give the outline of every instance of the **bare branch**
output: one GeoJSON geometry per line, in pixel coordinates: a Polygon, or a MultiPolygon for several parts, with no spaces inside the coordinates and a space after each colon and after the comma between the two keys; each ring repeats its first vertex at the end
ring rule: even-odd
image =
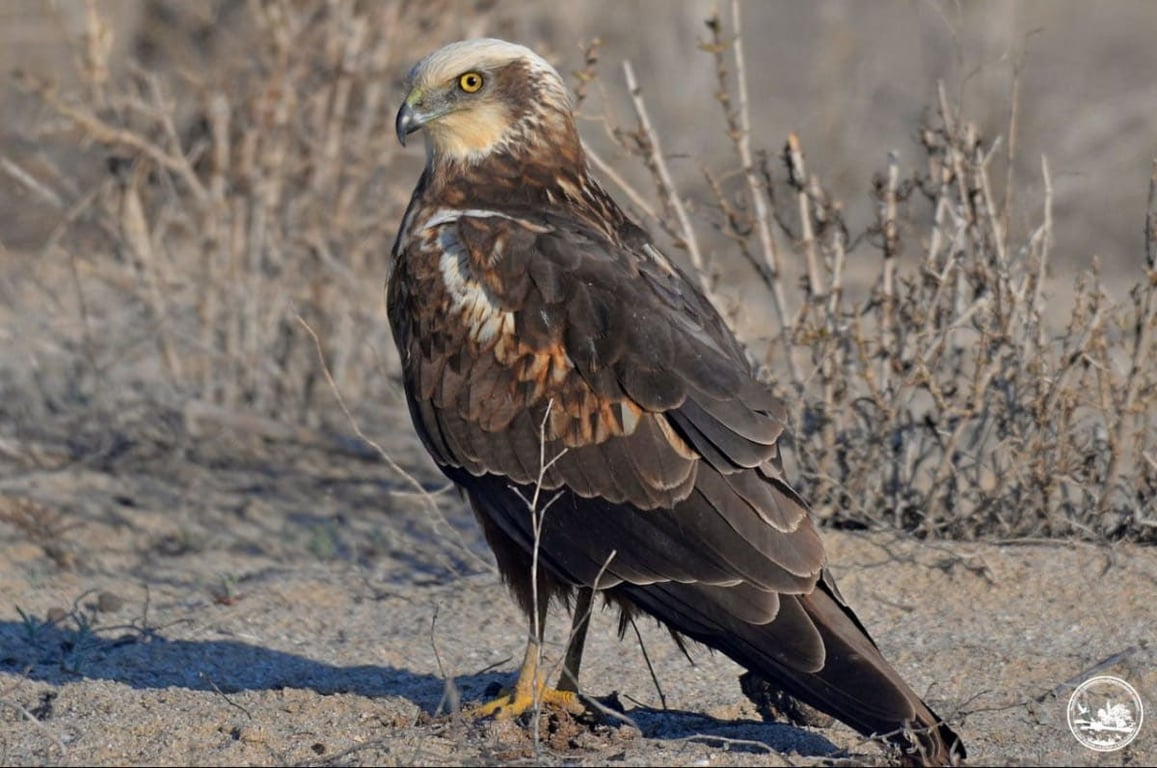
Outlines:
{"type": "Polygon", "coordinates": [[[640,124],[640,128],[649,145],[649,158],[656,172],[662,189],[674,212],[680,228],[681,244],[686,248],[701,288],[707,296],[712,296],[713,292],[704,261],[698,245],[696,234],[681,198],[668,170],[657,135],[653,129],[630,60],[624,60],[623,65],[624,77],[640,124]]]}

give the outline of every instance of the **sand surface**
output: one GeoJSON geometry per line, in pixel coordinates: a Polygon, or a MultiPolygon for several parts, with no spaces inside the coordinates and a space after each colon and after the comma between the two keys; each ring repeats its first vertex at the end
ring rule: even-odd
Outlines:
{"type": "MultiPolygon", "coordinates": [[[[511,682],[523,649],[526,627],[495,573],[465,506],[424,463],[398,414],[394,455],[431,495],[422,495],[380,460],[313,445],[234,441],[227,433],[203,434],[174,445],[99,440],[91,433],[23,435],[3,442],[0,505],[57,529],[47,541],[12,523],[0,527],[0,762],[9,765],[76,764],[622,764],[626,765],[815,764],[834,758],[879,762],[883,752],[840,724],[826,730],[763,722],[738,685],[739,667],[698,647],[690,664],[662,629],[647,621],[618,641],[614,614],[599,611],[594,618],[583,675],[584,688],[594,696],[615,696],[625,713],[620,724],[545,717],[538,740],[523,724],[467,721],[454,713],[458,704],[481,700],[490,687],[511,682]],[[655,667],[652,681],[641,648],[655,667]]],[[[1152,764],[1157,762],[1157,599],[1157,554],[1151,549],[1058,542],[980,543],[917,542],[885,533],[825,532],[841,589],[895,665],[965,739],[974,764],[1152,764]],[[1120,752],[1096,753],[1076,743],[1064,715],[1071,688],[1095,673],[1124,677],[1154,711],[1135,742],[1120,752]]],[[[551,617],[551,653],[557,657],[569,619],[556,613],[551,617]]]]}

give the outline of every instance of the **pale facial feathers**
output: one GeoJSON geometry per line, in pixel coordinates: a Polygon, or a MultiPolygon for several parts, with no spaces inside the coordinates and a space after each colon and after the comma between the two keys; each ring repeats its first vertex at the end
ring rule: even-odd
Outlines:
{"type": "Polygon", "coordinates": [[[407,78],[407,95],[396,121],[398,137],[404,144],[407,134],[425,128],[429,162],[442,161],[476,163],[497,151],[529,136],[538,135],[548,122],[569,120],[570,100],[561,76],[545,59],[526,47],[496,39],[478,39],[452,43],[428,55],[411,70],[407,78]]]}

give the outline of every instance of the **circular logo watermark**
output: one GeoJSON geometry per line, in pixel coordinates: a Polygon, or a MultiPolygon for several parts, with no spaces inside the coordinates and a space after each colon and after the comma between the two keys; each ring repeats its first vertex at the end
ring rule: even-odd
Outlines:
{"type": "Polygon", "coordinates": [[[1067,709],[1067,719],[1072,734],[1082,745],[1092,750],[1105,752],[1119,750],[1133,741],[1139,732],[1143,721],[1144,711],[1142,701],[1136,690],[1124,680],[1110,676],[1096,676],[1082,683],[1071,695],[1067,709]]]}

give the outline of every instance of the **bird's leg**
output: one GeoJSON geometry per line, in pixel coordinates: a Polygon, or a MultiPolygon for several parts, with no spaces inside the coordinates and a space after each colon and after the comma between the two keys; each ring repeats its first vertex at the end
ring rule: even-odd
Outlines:
{"type": "Polygon", "coordinates": [[[558,692],[567,691],[577,693],[579,676],[586,635],[589,627],[589,622],[594,593],[593,588],[583,587],[579,589],[574,610],[571,629],[561,674],[557,687],[558,692]]]}
{"type": "MultiPolygon", "coordinates": [[[[467,711],[467,715],[476,718],[493,716],[499,719],[515,718],[538,707],[554,707],[565,710],[573,714],[582,714],[584,708],[575,690],[560,684],[558,690],[546,686],[544,671],[540,668],[543,660],[541,651],[546,615],[546,600],[537,609],[537,624],[532,626],[524,658],[514,688],[503,692],[496,699],[479,705],[467,711]]],[[[568,645],[568,660],[570,656],[570,649],[568,645]]]]}

